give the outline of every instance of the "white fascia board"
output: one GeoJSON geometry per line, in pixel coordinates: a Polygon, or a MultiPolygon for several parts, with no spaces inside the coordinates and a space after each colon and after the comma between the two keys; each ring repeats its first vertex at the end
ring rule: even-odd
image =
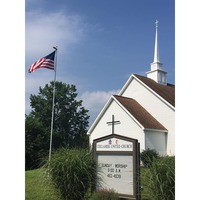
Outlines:
{"type": "Polygon", "coordinates": [[[107,102],[102,109],[98,115],[95,120],[92,124],[88,131],[87,130],[87,135],[90,135],[91,134],[93,130],[96,126],[103,115],[107,109],[110,105],[113,100],[112,97],[112,95],[108,100],[107,102]]]}
{"type": "Polygon", "coordinates": [[[132,79],[133,79],[133,73],[126,82],[125,84],[120,91],[118,95],[121,96],[126,89],[129,85],[130,84],[132,79]]]}
{"type": "Polygon", "coordinates": [[[136,122],[136,123],[140,128],[144,130],[144,128],[141,123],[137,120],[135,118],[122,104],[113,96],[113,98],[118,105],[129,115],[129,118],[130,116],[132,120],[136,122]]]}

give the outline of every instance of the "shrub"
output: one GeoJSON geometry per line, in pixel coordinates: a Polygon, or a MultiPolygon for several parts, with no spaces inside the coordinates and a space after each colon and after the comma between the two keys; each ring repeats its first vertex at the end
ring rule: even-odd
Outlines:
{"type": "Polygon", "coordinates": [[[63,199],[71,200],[84,199],[84,197],[90,187],[92,186],[95,179],[96,173],[96,169],[95,160],[94,160],[92,155],[88,150],[80,149],[81,150],[75,149],[70,149],[72,150],[64,149],[60,149],[55,152],[52,156],[51,160],[49,173],[52,180],[55,185],[59,190],[63,199]]]}
{"type": "Polygon", "coordinates": [[[174,200],[175,198],[175,157],[171,157],[168,156],[164,157],[160,157],[160,158],[153,161],[150,167],[146,170],[144,175],[145,179],[145,183],[144,187],[148,188],[148,198],[154,200],[161,200],[159,199],[166,200],[174,200]]]}
{"type": "Polygon", "coordinates": [[[160,157],[157,151],[153,149],[149,149],[148,147],[148,149],[143,151],[140,156],[141,158],[141,160],[144,166],[146,167],[150,167],[152,162],[153,162],[153,160],[158,158],[160,157]]]}
{"type": "Polygon", "coordinates": [[[102,189],[104,190],[101,190],[94,192],[92,196],[89,200],[119,200],[118,195],[112,190],[108,190],[102,189]]]}

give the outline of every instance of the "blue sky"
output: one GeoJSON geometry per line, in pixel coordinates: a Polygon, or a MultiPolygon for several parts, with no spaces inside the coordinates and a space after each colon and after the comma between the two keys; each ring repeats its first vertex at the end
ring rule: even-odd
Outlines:
{"type": "Polygon", "coordinates": [[[92,122],[108,99],[111,94],[117,94],[132,73],[134,73],[146,76],[146,72],[150,70],[150,64],[153,60],[155,32],[155,20],[158,19],[159,23],[158,35],[159,39],[160,60],[163,64],[163,68],[168,72],[168,82],[175,84],[175,4],[174,0],[133,0],[110,0],[106,1],[94,0],[61,0],[57,1],[49,0],[43,0],[37,1],[31,0],[27,0],[25,14],[26,18],[25,31],[26,29],[25,52],[25,58],[26,72],[25,76],[26,82],[26,114],[31,110],[29,100],[30,94],[37,94],[39,86],[43,87],[52,80],[54,76],[52,71],[44,69],[40,69],[30,75],[27,71],[30,65],[38,59],[48,54],[53,51],[53,46],[58,46],[57,63],[57,81],[61,81],[70,84],[76,85],[79,98],[83,100],[83,104],[86,109],[89,109],[90,123],[92,122]]]}

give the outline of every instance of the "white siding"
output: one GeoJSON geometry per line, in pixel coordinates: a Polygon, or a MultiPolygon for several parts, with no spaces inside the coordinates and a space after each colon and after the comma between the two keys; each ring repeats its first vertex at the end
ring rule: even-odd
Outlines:
{"type": "Polygon", "coordinates": [[[153,73],[151,72],[147,74],[147,77],[152,79],[157,82],[158,78],[158,74],[157,73],[153,73]]]}
{"type": "Polygon", "coordinates": [[[142,129],[123,109],[113,100],[108,108],[104,113],[93,130],[91,135],[90,136],[90,144],[92,144],[93,140],[107,135],[111,134],[112,130],[112,126],[111,125],[107,125],[107,121],[108,122],[112,121],[112,115],[114,115],[115,119],[115,120],[120,121],[120,124],[115,125],[114,128],[114,133],[120,135],[127,137],[134,138],[132,139],[137,139],[140,144],[140,146],[141,150],[145,148],[144,143],[145,138],[144,137],[144,133],[142,129]]]}
{"type": "Polygon", "coordinates": [[[151,131],[145,131],[145,149],[154,149],[161,155],[166,155],[166,133],[155,131],[157,132],[151,131]]]}
{"type": "Polygon", "coordinates": [[[145,87],[137,80],[134,77],[126,89],[121,95],[123,96],[132,98],[136,100],[153,116],[168,130],[167,143],[167,154],[170,155],[175,155],[175,113],[173,109],[163,101],[156,96],[155,94],[145,87]]]}

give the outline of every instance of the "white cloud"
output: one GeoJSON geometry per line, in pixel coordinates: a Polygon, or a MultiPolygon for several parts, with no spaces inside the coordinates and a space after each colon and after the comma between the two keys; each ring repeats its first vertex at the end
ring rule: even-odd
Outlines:
{"type": "Polygon", "coordinates": [[[84,35],[85,27],[84,23],[81,17],[77,15],[67,15],[62,12],[45,13],[38,10],[34,10],[36,11],[26,12],[26,53],[27,57],[32,57],[40,55],[54,46],[58,46],[60,50],[67,49],[72,44],[76,43],[82,39],[84,35]]]}
{"type": "Polygon", "coordinates": [[[83,93],[80,97],[81,100],[83,100],[83,104],[84,108],[89,110],[90,120],[90,126],[95,119],[105,104],[111,96],[111,95],[116,94],[118,94],[120,90],[113,90],[109,91],[99,91],[89,92],[87,91],[83,93]]]}

